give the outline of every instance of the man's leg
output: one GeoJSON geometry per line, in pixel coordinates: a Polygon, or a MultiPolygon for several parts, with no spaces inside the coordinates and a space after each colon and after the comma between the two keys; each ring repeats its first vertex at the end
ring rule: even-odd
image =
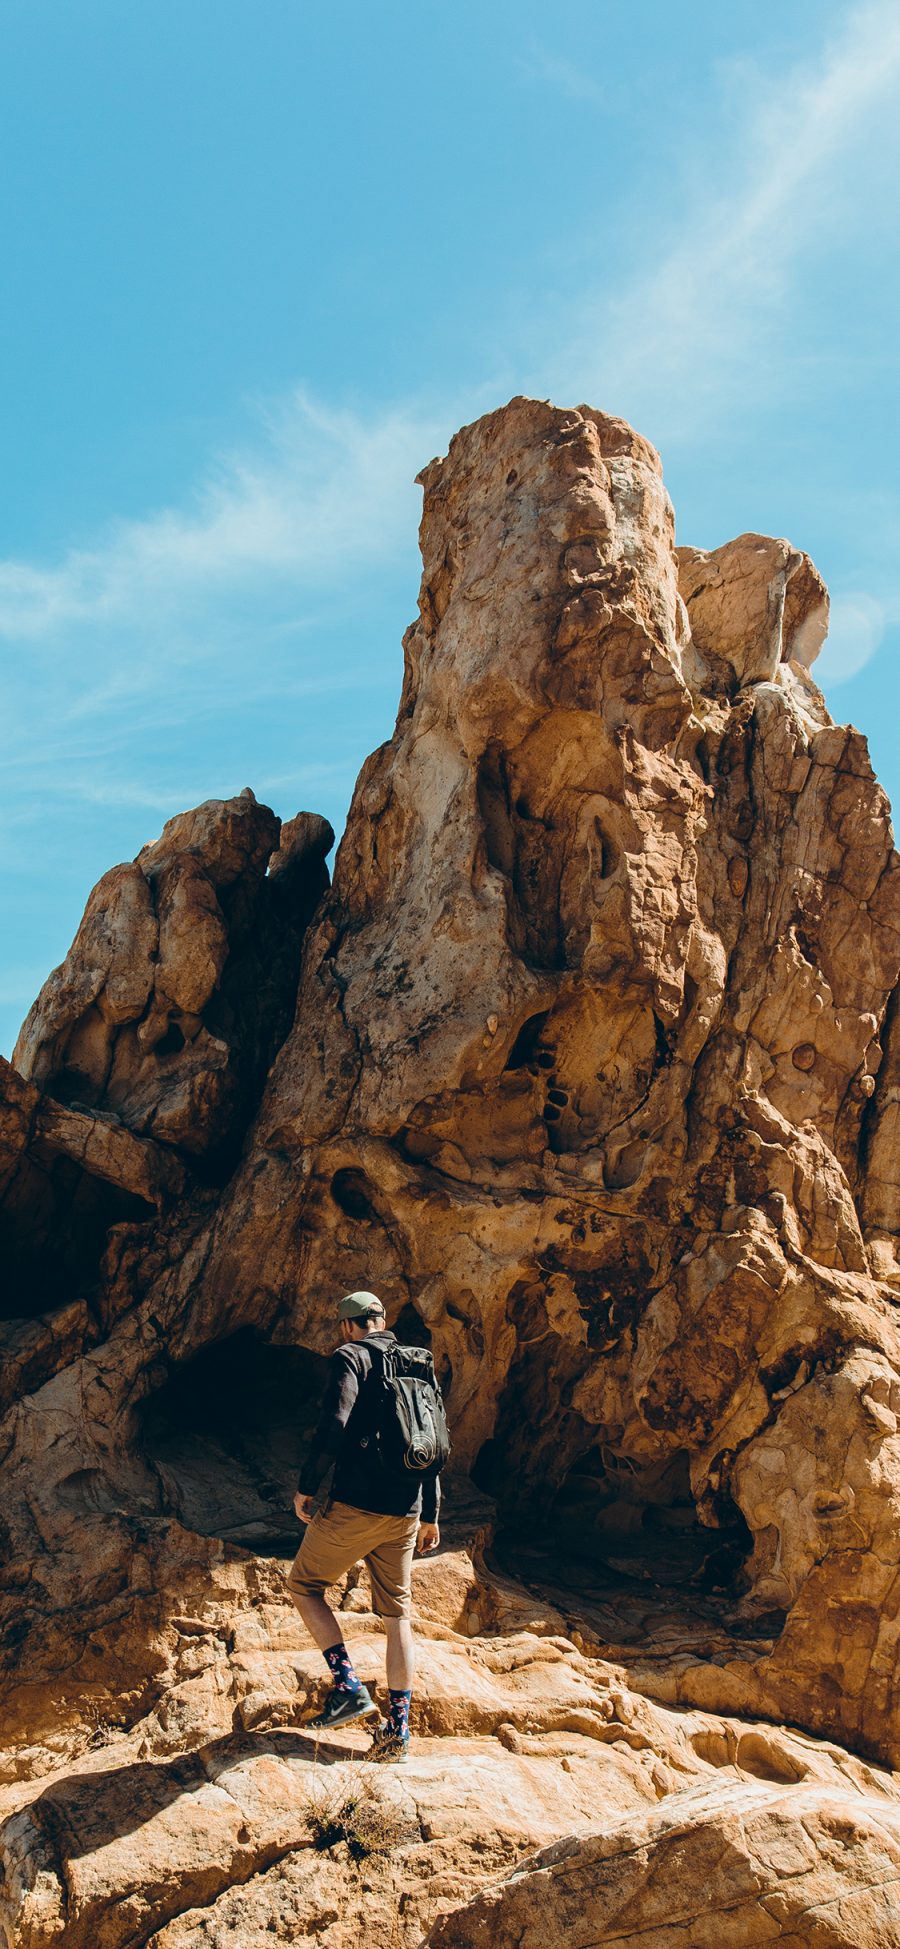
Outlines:
{"type": "Polygon", "coordinates": [[[358,1513],[343,1505],[334,1505],[328,1515],[316,1518],[308,1528],[288,1578],[287,1589],[306,1626],[325,1659],[332,1677],[333,1692],[317,1722],[333,1723],[376,1710],[349,1657],[340,1626],[323,1593],[359,1558],[362,1538],[358,1513]]]}
{"type": "Polygon", "coordinates": [[[389,1694],[387,1733],[405,1741],[409,1733],[409,1713],[415,1673],[415,1648],[410,1618],[384,1618],[387,1639],[386,1660],[386,1675],[389,1694]]]}
{"type": "Polygon", "coordinates": [[[383,1621],[387,1636],[386,1663],[386,1678],[389,1689],[412,1691],[415,1675],[415,1648],[411,1620],[407,1617],[385,1617],[383,1621]]]}
{"type": "Polygon", "coordinates": [[[411,1568],[418,1527],[418,1517],[395,1519],[388,1537],[367,1555],[374,1604],[387,1634],[386,1673],[389,1696],[388,1720],[383,1734],[376,1734],[371,1757],[403,1757],[409,1743],[409,1711],[415,1672],[415,1648],[410,1618],[411,1602],[411,1568]]]}
{"type": "Polygon", "coordinates": [[[325,1658],[336,1687],[349,1691],[359,1691],[361,1683],[350,1660],[337,1619],[324,1598],[313,1592],[302,1593],[298,1591],[290,1593],[307,1629],[325,1658]]]}

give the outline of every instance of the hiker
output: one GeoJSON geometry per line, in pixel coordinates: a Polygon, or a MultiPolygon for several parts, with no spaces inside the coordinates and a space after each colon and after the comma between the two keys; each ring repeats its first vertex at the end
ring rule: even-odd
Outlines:
{"type": "Polygon", "coordinates": [[[414,1549],[430,1554],[439,1544],[440,1469],[450,1449],[430,1352],[401,1346],[388,1329],[382,1302],[371,1292],[354,1292],[342,1298],[337,1309],[342,1342],[332,1355],[320,1419],[299,1478],[294,1511],[308,1526],[288,1578],[288,1589],[332,1676],[332,1687],[322,1711],[308,1724],[326,1730],[378,1713],[378,1707],[355,1672],[336,1619],[323,1594],[362,1558],[370,1573],[373,1606],[387,1633],[386,1672],[389,1700],[388,1722],[377,1727],[365,1758],[381,1762],[403,1761],[409,1749],[409,1710],[416,1662],[411,1624],[411,1571],[414,1549]]]}

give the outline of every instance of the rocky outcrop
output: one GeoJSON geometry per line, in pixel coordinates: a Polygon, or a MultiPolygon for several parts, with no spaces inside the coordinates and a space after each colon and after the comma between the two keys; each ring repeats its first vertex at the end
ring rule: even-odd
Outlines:
{"type": "MultiPolygon", "coordinates": [[[[810,671],[827,622],[827,596],[810,560],[785,542],[747,535],[712,553],[678,548],[657,455],[631,428],[598,412],[520,400],[464,430],[424,473],[420,617],[408,632],[396,732],[364,765],[328,889],[325,827],[305,817],[284,830],[248,795],[186,815],[96,891],[74,947],[28,1017],[16,1060],[43,1096],[26,1115],[77,1149],[76,1117],[145,1148],[114,1161],[112,1139],[94,1134],[119,1189],[165,1151],[191,1176],[163,1210],[113,1225],[84,1319],[46,1307],[8,1369],[32,1382],[3,1419],[8,1571],[4,1608],[8,1740],[24,1776],[55,1754],[62,1774],[84,1731],[84,1696],[153,1755],[254,1728],[271,1673],[246,1709],[224,1627],[192,1669],[173,1652],[172,1618],[207,1619],[203,1596],[221,1575],[234,1611],[277,1633],[265,1553],[290,1548],[290,1494],[299,1427],[314,1408],[338,1290],[374,1286],[405,1337],[430,1340],[446,1392],[457,1467],[497,1501],[500,1559],[556,1604],[556,1636],[591,1661],[590,1684],[624,1686],[633,1711],[719,1714],[717,1738],[752,1716],[807,1729],[882,1763],[900,1765],[900,1379],[896,999],[900,958],[900,863],[863,737],[833,724],[810,671]]],[[[767,1789],[749,1793],[742,1844],[692,1801],[683,1831],[651,1814],[583,1861],[649,1944],[657,1899],[626,1884],[636,1848],[653,1886],[681,1847],[698,1889],[719,1844],[734,1858],[734,1903],[749,1931],[783,1914],[783,1939],[805,1941],[797,1899],[840,1911],[844,1891],[832,1801],[795,1804],[836,1880],[760,1879],[758,1861],[781,1832],[782,1802],[767,1789]]],[[[295,1812],[245,1844],[230,1785],[224,1825],[154,1913],[160,1949],[235,1938],[230,1881],[260,1876],[297,1935],[309,1896],[295,1812]]],[[[10,1867],[35,1945],[76,1926],[99,1942],[100,1911],[45,1891],[77,1882],[55,1839],[44,1880],[34,1835],[10,1867]]],[[[481,1566],[470,1604],[445,1593],[435,1625],[516,1664],[526,1625],[481,1566]]],[[[535,1706],[471,1722],[458,1689],[435,1739],[556,1737],[535,1706]]],[[[864,1942],[891,1836],[858,1808],[868,1868],[854,1887],[858,1933],[812,1940],[864,1942]]],[[[127,1897],[122,1925],[103,1916],[104,1942],[149,1941],[152,1920],[127,1897]]],[[[450,1907],[459,1908],[479,1874],[460,1854],[450,1907]]],[[[555,1829],[520,1831],[522,1848],[570,1831],[555,1829]]],[[[201,1805],[224,1804],[192,1773],[201,1805]]],[[[435,1918],[412,1902],[409,1930],[435,1918]]]]}
{"type": "Polygon", "coordinates": [[[291,1021],[304,928],[329,881],[324,861],[335,837],[326,820],[304,813],[285,826],[246,789],[236,800],[209,802],[168,822],[160,839],[144,847],[134,862],[111,869],[93,891],[67,960],[49,978],[23,1026],[12,1058],[21,1074],[66,1103],[110,1110],[129,1128],[198,1159],[232,1161],[274,1054],[291,1021]]]}
{"type": "Polygon", "coordinates": [[[652,1812],[550,1847],[498,1888],[440,1923],[428,1937],[429,1949],[576,1949],[576,1945],[634,1945],[637,1949],[744,1949],[748,1943],[785,1942],[793,1949],[853,1949],[863,1944],[884,1949],[900,1944],[900,1824],[896,1811],[849,1796],[810,1791],[789,1793],[749,1782],[723,1798],[720,1788],[691,1790],[652,1812]]]}
{"type": "MultiPolygon", "coordinates": [[[[815,1949],[847,1944],[888,1949],[896,1942],[900,1790],[894,1777],[800,1734],[702,1712],[674,1712],[633,1694],[620,1667],[584,1645],[566,1617],[485,1571],[477,1549],[452,1548],[414,1573],[420,1667],[414,1703],[415,1749],[401,1772],[365,1766],[366,1732],[352,1727],[321,1740],[303,1726],[325,1690],[322,1664],[284,1596],[282,1580],[263,1565],[212,1564],[182,1607],[172,1607],[154,1642],[155,1670],[128,1728],[114,1720],[85,1672],[82,1711],[87,1737],[76,1763],[49,1756],[42,1780],[0,1783],[0,1940],[29,1949],[267,1949],[274,1942],[317,1942],[325,1949],[418,1949],[433,1924],[435,1948],[537,1941],[564,1949],[641,1934],[654,1949],[779,1940],[815,1949]],[[478,1632],[466,1629],[474,1598],[479,1607],[478,1632]]],[[[383,1643],[364,1581],[342,1594],[343,1626],[354,1663],[382,1697],[383,1643]]]]}
{"type": "MultiPolygon", "coordinates": [[[[97,1285],[101,1261],[113,1226],[148,1219],[167,1208],[186,1188],[185,1174],[174,1154],[148,1139],[135,1136],[112,1112],[82,1110],[60,1103],[28,1083],[0,1057],[0,1259],[4,1268],[0,1320],[31,1320],[48,1310],[58,1315],[72,1299],[80,1303],[97,1285]]],[[[0,1380],[0,1402],[5,1407],[17,1396],[0,1380]]]]}
{"type": "Polygon", "coordinates": [[[517,402],[462,433],[424,475],[422,614],[405,639],[406,676],[395,736],[363,769],[329,893],[309,944],[296,1022],[271,1074],[247,1161],[221,1208],[204,1278],[203,1306],[251,1311],[262,1288],[284,1312],[284,1337],[320,1346],[323,1295],[346,1283],[374,1284],[429,1331],[446,1384],[458,1453],[512,1515],[566,1517],[589,1550],[672,1524],[723,1533],[736,1557],[742,1612],[771,1617],[776,1645],[754,1660],[679,1676],[677,1695],[781,1714],[896,1757],[898,1381],[900,1351],[889,1253],[892,1083],[878,1084],[900,957],[900,879],[887,808],[859,733],[834,728],[807,669],[824,627],[825,595],[812,564],[786,544],[747,536],[711,557],[673,548],[672,517],[655,453],[626,427],[599,414],[517,402]],[[874,1158],[877,1209],[865,1205],[874,1158]]]}

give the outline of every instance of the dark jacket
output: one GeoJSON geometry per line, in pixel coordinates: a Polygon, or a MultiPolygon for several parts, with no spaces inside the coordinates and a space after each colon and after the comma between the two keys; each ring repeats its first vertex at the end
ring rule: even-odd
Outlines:
{"type": "Polygon", "coordinates": [[[380,1464],[374,1440],[374,1404],[365,1384],[374,1367],[370,1349],[397,1345],[396,1336],[388,1330],[370,1335],[366,1341],[347,1341],[332,1354],[319,1422],[300,1473],[298,1486],[301,1495],[318,1496],[333,1465],[334,1473],[328,1495],[357,1508],[379,1514],[405,1516],[420,1510],[422,1522],[436,1522],[440,1503],[440,1485],[437,1473],[419,1475],[388,1472],[380,1464]]]}

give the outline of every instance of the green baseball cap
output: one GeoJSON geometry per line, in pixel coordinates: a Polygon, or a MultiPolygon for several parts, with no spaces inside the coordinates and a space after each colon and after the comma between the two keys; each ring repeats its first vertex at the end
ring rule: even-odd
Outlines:
{"type": "Polygon", "coordinates": [[[338,1307],[338,1318],[342,1320],[351,1320],[365,1317],[374,1311],[384,1312],[383,1304],[376,1294],[366,1291],[356,1291],[342,1298],[338,1307]]]}

